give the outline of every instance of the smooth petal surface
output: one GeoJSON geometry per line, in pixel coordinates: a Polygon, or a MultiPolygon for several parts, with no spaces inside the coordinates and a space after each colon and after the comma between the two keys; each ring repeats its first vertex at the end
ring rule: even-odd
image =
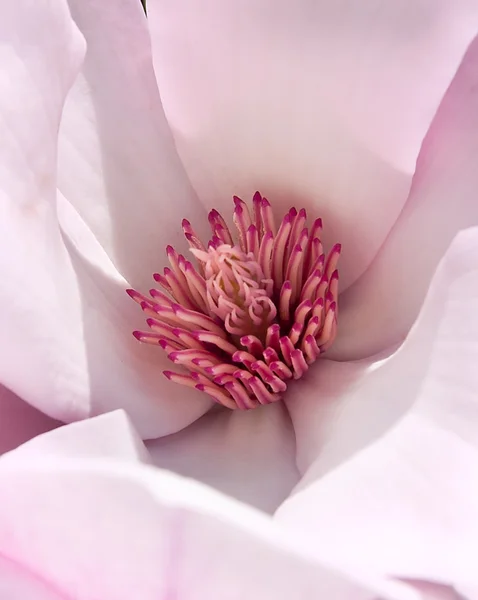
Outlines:
{"type": "Polygon", "coordinates": [[[155,465],[198,480],[244,502],[268,512],[273,512],[288,495],[300,478],[295,462],[295,437],[288,413],[281,402],[247,412],[235,411],[212,411],[179,433],[149,442],[147,446],[155,465]]]}
{"type": "MultiPolygon", "coordinates": [[[[362,418],[355,409],[357,429],[370,429],[379,396],[392,413],[397,411],[395,404],[408,409],[404,417],[374,443],[328,473],[324,456],[316,445],[316,460],[302,466],[309,467],[295,494],[277,512],[277,519],[299,533],[303,543],[312,550],[319,534],[332,556],[354,561],[359,552],[363,567],[379,568],[388,575],[450,583],[463,590],[476,588],[477,579],[475,559],[478,549],[478,409],[477,398],[478,320],[476,308],[478,300],[478,229],[470,229],[460,234],[453,243],[436,274],[419,318],[402,348],[374,372],[389,370],[379,386],[375,373],[369,374],[345,392],[339,402],[345,415],[349,403],[362,404],[362,418]]],[[[314,444],[313,428],[296,432],[303,446],[314,444]]],[[[344,428],[336,427],[334,434],[344,441],[351,430],[350,419],[344,428]]]]}
{"type": "Polygon", "coordinates": [[[13,449],[30,439],[44,432],[49,431],[57,427],[60,423],[50,418],[25,402],[6,388],[0,385],[0,454],[13,449]]]}
{"type": "Polygon", "coordinates": [[[0,54],[0,207],[0,317],[1,345],[0,380],[21,397],[43,408],[54,401],[59,392],[63,394],[62,416],[69,417],[74,395],[70,390],[86,387],[85,357],[81,342],[82,329],[79,313],[78,291],[68,255],[62,243],[55,213],[55,173],[57,132],[65,95],[75,76],[84,52],[83,40],[70,18],[66,4],[60,1],[53,5],[45,0],[34,3],[23,1],[0,4],[0,36],[3,45],[0,54]]]}
{"type": "Polygon", "coordinates": [[[9,453],[0,460],[0,550],[2,561],[26,571],[26,578],[38,577],[68,598],[101,598],[105,600],[175,598],[183,600],[256,598],[277,600],[295,597],[315,599],[321,597],[348,600],[372,600],[378,596],[388,600],[419,600],[422,596],[401,583],[381,581],[368,573],[347,575],[326,561],[322,564],[313,560],[285,536],[269,517],[213,491],[202,485],[136,462],[138,441],[123,414],[118,413],[68,426],[45,436],[39,446],[33,441],[28,448],[9,453]],[[104,447],[101,438],[111,434],[117,442],[104,447]],[[62,456],[59,434],[67,442],[62,456]],[[45,441],[48,435],[55,437],[52,447],[45,441]],[[118,449],[118,458],[113,458],[115,445],[118,449]],[[74,458],[73,447],[82,458],[74,458]]]}
{"type": "Polygon", "coordinates": [[[133,287],[148,289],[152,284],[152,275],[166,260],[165,248],[168,243],[184,246],[180,220],[187,218],[205,230],[207,223],[204,210],[191,187],[176,152],[168,124],[165,119],[152,66],[150,42],[143,10],[138,0],[122,0],[111,3],[94,0],[68,0],[72,15],[87,41],[87,52],[85,62],[66,103],[60,133],[59,160],[59,188],[68,201],[73,204],[106,251],[119,271],[133,287]]]}
{"type": "Polygon", "coordinates": [[[162,354],[141,347],[130,333],[142,322],[141,313],[124,292],[126,286],[97,241],[64,197],[60,195],[57,214],[56,197],[56,169],[58,128],[65,96],[77,72],[84,53],[84,41],[70,18],[66,4],[41,1],[32,8],[30,1],[0,5],[0,30],[5,49],[0,54],[0,124],[2,143],[0,150],[0,275],[0,314],[1,346],[0,381],[23,399],[57,419],[71,421],[120,407],[127,408],[143,436],[150,437],[177,431],[204,413],[211,403],[198,393],[186,398],[161,375],[162,354]],[[63,230],[57,225],[59,213],[63,230]]]}
{"type": "Polygon", "coordinates": [[[0,555],[0,597],[4,600],[66,600],[65,596],[55,591],[54,587],[37,576],[30,573],[24,568],[5,558],[0,555]]]}
{"type": "Polygon", "coordinates": [[[343,360],[371,355],[403,338],[416,317],[437,264],[453,238],[460,229],[478,225],[478,172],[476,168],[478,157],[478,37],[472,45],[438,112],[425,141],[418,161],[416,174],[408,201],[394,228],[370,268],[357,283],[340,297],[340,321],[339,334],[329,356],[343,360]]]}
{"type": "Polygon", "coordinates": [[[151,28],[156,72],[166,114],[173,130],[181,158],[200,197],[207,206],[224,207],[233,193],[249,199],[256,188],[272,200],[278,213],[295,203],[324,218],[326,243],[342,242],[344,250],[341,262],[341,285],[344,290],[371,262],[406,201],[420,146],[437,108],[478,28],[478,5],[468,0],[419,0],[412,3],[350,0],[344,2],[269,0],[264,2],[211,0],[199,3],[189,0],[149,0],[147,17],[151,28]]]}
{"type": "Polygon", "coordinates": [[[2,457],[2,465],[11,460],[30,459],[37,457],[55,457],[59,456],[77,458],[113,458],[123,461],[135,463],[139,462],[150,463],[150,456],[140,437],[134,428],[130,419],[124,411],[118,410],[103,415],[61,427],[49,432],[31,439],[11,453],[2,457]]]}
{"type": "Polygon", "coordinates": [[[207,411],[213,403],[206,395],[194,390],[189,390],[170,382],[163,376],[162,370],[171,366],[164,352],[157,348],[141,344],[133,337],[132,330],[145,328],[144,314],[125,292],[126,282],[118,273],[92,233],[66,199],[60,195],[58,205],[59,218],[78,281],[79,292],[82,302],[80,318],[83,324],[89,379],[90,415],[98,414],[119,408],[126,409],[143,438],[151,438],[172,433],[188,425],[207,411]]]}

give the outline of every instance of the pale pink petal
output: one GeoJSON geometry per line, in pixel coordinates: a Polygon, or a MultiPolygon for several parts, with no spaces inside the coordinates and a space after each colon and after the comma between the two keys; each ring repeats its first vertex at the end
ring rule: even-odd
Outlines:
{"type": "Polygon", "coordinates": [[[12,460],[33,460],[37,457],[56,456],[70,456],[74,458],[110,458],[134,463],[139,462],[150,463],[150,456],[140,437],[134,428],[130,419],[124,411],[118,410],[110,413],[61,427],[31,439],[15,450],[2,458],[2,464],[12,460]]]}
{"type": "MultiPolygon", "coordinates": [[[[396,403],[410,410],[374,443],[326,474],[320,452],[293,496],[277,512],[278,521],[291,527],[309,550],[313,552],[318,535],[330,556],[355,564],[358,554],[363,568],[377,569],[390,576],[427,580],[454,585],[458,590],[475,589],[478,582],[475,558],[478,554],[478,375],[477,364],[478,352],[478,229],[469,229],[457,237],[437,271],[420,316],[404,346],[382,367],[390,370],[380,389],[372,375],[359,383],[364,415],[356,420],[356,428],[368,427],[375,414],[368,410],[378,396],[394,412],[396,403]]],[[[346,445],[345,431],[336,431],[346,445]]]]}
{"type": "MultiPolygon", "coordinates": [[[[411,409],[418,398],[429,369],[429,363],[437,343],[437,328],[448,302],[448,290],[453,290],[462,277],[478,268],[478,229],[470,229],[456,238],[437,271],[419,317],[406,340],[396,351],[355,362],[337,362],[324,359],[317,361],[304,379],[296,383],[296,389],[285,399],[296,434],[298,468],[303,475],[314,464],[314,473],[321,476],[347,459],[388,431],[411,409]]],[[[464,297],[472,304],[472,298],[464,297]]]]}
{"type": "Polygon", "coordinates": [[[165,261],[165,248],[168,243],[182,244],[181,219],[187,218],[205,230],[207,223],[204,210],[191,187],[176,152],[168,124],[165,119],[153,70],[149,37],[144,13],[139,0],[121,0],[113,2],[69,0],[72,15],[87,41],[87,54],[81,73],[68,97],[61,126],[59,153],[59,190],[74,205],[107,252],[117,268],[133,287],[140,286],[147,291],[152,283],[152,275],[165,261]]]}
{"type": "Polygon", "coordinates": [[[395,226],[374,262],[361,279],[340,298],[340,325],[338,338],[329,355],[343,360],[372,354],[404,337],[417,314],[437,264],[455,235],[460,229],[478,225],[478,172],[476,168],[478,154],[478,37],[472,45],[434,120],[419,157],[416,174],[409,199],[395,226]]]}
{"type": "Polygon", "coordinates": [[[148,21],[151,27],[155,67],[165,111],[186,169],[204,204],[224,207],[233,193],[248,198],[257,188],[274,202],[277,212],[295,203],[324,218],[326,242],[342,242],[341,280],[342,290],[363,272],[384,240],[406,200],[420,146],[436,110],[468,47],[478,30],[478,5],[468,0],[417,0],[413,2],[382,2],[378,0],[348,0],[342,3],[325,0],[276,0],[258,1],[208,0],[200,3],[193,0],[148,0],[148,21]]]}
{"type": "Polygon", "coordinates": [[[176,431],[201,415],[212,404],[199,393],[185,398],[181,390],[163,378],[160,367],[164,357],[140,346],[130,333],[143,322],[139,310],[124,292],[126,283],[117,273],[86,226],[60,194],[59,209],[63,232],[59,228],[55,195],[58,127],[65,96],[78,70],[84,51],[84,42],[69,15],[66,4],[42,1],[34,4],[25,1],[0,4],[0,35],[8,51],[0,53],[0,133],[2,141],[0,149],[0,200],[2,208],[0,223],[0,320],[1,342],[0,381],[23,399],[51,416],[64,421],[74,420],[120,407],[128,409],[142,436],[151,437],[176,431]],[[64,236],[71,254],[65,249],[64,236]]]}
{"type": "Polygon", "coordinates": [[[56,591],[50,583],[45,581],[40,577],[31,573],[27,569],[4,557],[0,553],[0,597],[4,600],[67,600],[65,596],[56,591]]]}
{"type": "Polygon", "coordinates": [[[25,402],[2,385],[0,385],[0,455],[17,447],[33,437],[57,427],[59,423],[42,413],[25,402]]]}
{"type": "Polygon", "coordinates": [[[290,419],[282,402],[247,412],[222,410],[210,412],[188,428],[176,434],[146,443],[155,465],[201,481],[231,496],[271,513],[288,495],[300,478],[295,463],[295,438],[290,419]]]}
{"type": "Polygon", "coordinates": [[[405,582],[414,587],[421,592],[421,596],[423,600],[474,600],[475,597],[470,596],[466,598],[459,594],[455,588],[451,586],[447,586],[428,581],[423,581],[410,579],[406,579],[405,582]]]}
{"type": "MultiPolygon", "coordinates": [[[[0,552],[4,559],[15,563],[32,577],[40,577],[69,598],[100,598],[104,600],[140,599],[215,600],[253,598],[264,600],[333,598],[337,600],[419,600],[422,596],[402,583],[383,580],[369,572],[341,571],[340,563],[320,562],[312,559],[266,515],[196,483],[148,466],[115,459],[61,457],[38,454],[33,460],[29,453],[12,458],[13,452],[0,461],[0,552]]],[[[84,430],[84,442],[88,443],[87,425],[84,430]]]]}
{"type": "MultiPolygon", "coordinates": [[[[60,1],[53,5],[42,0],[33,4],[26,1],[0,4],[0,35],[4,50],[0,54],[0,169],[1,174],[0,187],[1,216],[0,223],[0,321],[1,343],[0,380],[25,400],[42,407],[49,404],[64,387],[66,378],[70,389],[80,389],[85,386],[86,373],[77,285],[68,255],[62,243],[55,212],[55,171],[57,132],[65,95],[75,76],[84,52],[84,42],[70,18],[66,4],[60,1]]],[[[63,413],[68,415],[72,394],[65,392],[63,413]]]]}
{"type": "Polygon", "coordinates": [[[204,414],[213,404],[212,399],[198,391],[184,388],[167,380],[161,372],[172,364],[160,349],[140,343],[132,335],[133,330],[145,328],[144,314],[125,292],[126,282],[118,273],[92,233],[66,199],[60,195],[58,203],[58,214],[77,277],[83,309],[81,315],[89,373],[90,414],[98,414],[119,408],[125,409],[144,438],[151,438],[176,432],[204,414]]]}

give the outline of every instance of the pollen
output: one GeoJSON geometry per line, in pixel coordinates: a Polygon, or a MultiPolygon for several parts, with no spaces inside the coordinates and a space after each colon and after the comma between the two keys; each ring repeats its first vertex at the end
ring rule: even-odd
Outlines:
{"type": "Polygon", "coordinates": [[[131,288],[126,292],[139,304],[146,315],[149,332],[134,331],[133,335],[141,342],[159,346],[179,370],[163,372],[170,381],[194,388],[209,395],[214,401],[228,408],[245,410],[280,400],[291,382],[304,376],[311,365],[332,345],[337,332],[338,262],[341,251],[341,244],[335,244],[326,254],[321,241],[322,221],[317,218],[308,229],[306,210],[291,208],[276,228],[271,203],[257,191],[253,198],[252,211],[242,199],[234,197],[233,232],[216,209],[208,213],[212,236],[207,246],[203,244],[188,221],[183,219],[182,227],[190,248],[192,261],[187,259],[170,246],[166,248],[170,266],[152,276],[161,289],[151,289],[148,297],[131,288]]]}

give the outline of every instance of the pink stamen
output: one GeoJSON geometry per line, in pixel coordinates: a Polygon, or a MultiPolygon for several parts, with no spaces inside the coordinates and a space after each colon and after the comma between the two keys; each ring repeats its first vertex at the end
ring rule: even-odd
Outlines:
{"type": "Polygon", "coordinates": [[[154,278],[162,289],[151,289],[148,297],[131,288],[127,292],[146,314],[150,332],[133,331],[134,336],[141,342],[158,346],[164,350],[171,361],[185,372],[163,371],[170,381],[205,392],[216,402],[231,409],[245,410],[279,400],[286,391],[289,381],[303,377],[309,368],[332,344],[337,332],[337,307],[339,278],[337,267],[342,245],[336,243],[326,256],[321,242],[322,220],[317,218],[308,230],[306,210],[291,208],[276,228],[271,203],[257,191],[253,198],[251,211],[243,200],[234,196],[233,222],[237,231],[235,236],[219,212],[213,209],[207,215],[213,236],[205,245],[185,218],[182,223],[183,232],[197,261],[196,267],[170,245],[165,248],[170,266],[164,268],[163,274],[155,273],[154,278]]]}

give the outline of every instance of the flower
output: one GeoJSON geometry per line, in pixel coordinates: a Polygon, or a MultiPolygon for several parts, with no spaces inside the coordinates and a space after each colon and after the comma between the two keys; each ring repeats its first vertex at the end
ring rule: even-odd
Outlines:
{"type": "Polygon", "coordinates": [[[333,589],[333,597],[353,597],[350,588],[327,587],[330,568],[370,587],[360,597],[434,594],[430,588],[382,588],[383,582],[421,580],[454,586],[466,596],[476,593],[476,452],[478,204],[476,200],[478,9],[472,2],[356,3],[309,2],[150,1],[147,22],[136,0],[115,3],[20,1],[0,6],[1,244],[0,260],[1,402],[9,409],[1,424],[3,451],[46,429],[121,408],[129,415],[119,429],[107,416],[56,429],[30,444],[53,444],[47,453],[7,454],[1,459],[0,503],[2,564],[14,578],[12,560],[57,584],[60,592],[85,596],[85,584],[103,597],[131,596],[131,581],[156,582],[158,563],[169,572],[157,546],[147,546],[147,539],[187,540],[169,556],[210,559],[213,547],[232,548],[222,582],[230,591],[244,582],[244,595],[266,597],[266,591],[316,597],[318,590],[333,589]],[[200,228],[212,206],[222,211],[232,194],[249,199],[257,189],[272,201],[276,218],[294,204],[325,218],[325,247],[340,239],[340,322],[335,343],[283,401],[249,411],[210,410],[214,402],[197,390],[183,388],[161,376],[168,359],[129,335],[143,323],[125,288],[146,289],[166,243],[183,252],[176,224],[185,217],[200,228]],[[151,468],[124,464],[130,455],[210,485],[236,501],[151,468]],[[103,587],[82,549],[101,539],[93,565],[109,571],[103,587]],[[112,445],[110,460],[95,459],[109,448],[84,456],[97,438],[112,445]],[[254,548],[251,571],[229,569],[254,548]],[[129,581],[108,570],[117,564],[135,568],[129,581]],[[214,545],[189,556],[186,551],[205,538],[214,545]],[[127,521],[126,544],[111,533],[127,521]],[[91,543],[109,509],[112,517],[91,543]],[[51,566],[63,555],[65,559],[54,575],[51,566]],[[84,431],[84,441],[76,444],[74,431],[84,431]],[[126,553],[104,560],[115,547],[126,553]],[[68,512],[53,526],[60,506],[68,512]],[[293,590],[277,574],[287,573],[293,590]],[[143,532],[134,546],[135,526],[143,532]]]}
{"type": "Polygon", "coordinates": [[[336,268],[341,249],[340,244],[335,244],[326,258],[320,238],[322,220],[317,218],[308,231],[306,210],[291,208],[276,229],[270,202],[255,192],[252,216],[246,203],[235,196],[234,222],[237,229],[236,239],[231,233],[223,217],[214,209],[208,214],[213,236],[206,246],[196,234],[187,220],[183,220],[183,232],[198,263],[197,268],[169,245],[166,251],[171,266],[153,277],[164,290],[151,289],[149,298],[132,289],[126,291],[150,317],[146,321],[153,332],[133,332],[138,341],[161,346],[172,362],[184,368],[186,373],[163,371],[169,380],[206,393],[219,404],[228,408],[246,410],[281,400],[287,388],[287,380],[300,379],[314,362],[333,344],[337,329],[338,272],[336,268]]]}

